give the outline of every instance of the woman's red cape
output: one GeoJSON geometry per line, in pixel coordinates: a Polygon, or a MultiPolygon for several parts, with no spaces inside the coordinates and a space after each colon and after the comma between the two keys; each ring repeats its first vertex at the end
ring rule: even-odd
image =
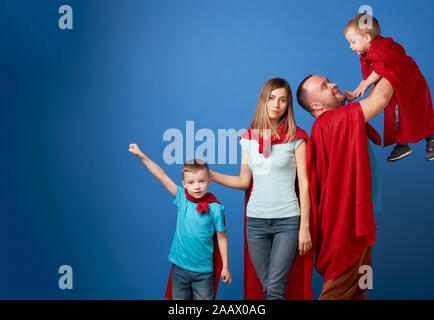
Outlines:
{"type": "MultiPolygon", "coordinates": [[[[312,283],[312,274],[314,262],[315,246],[315,232],[316,214],[317,210],[316,179],[312,149],[312,144],[310,139],[306,132],[298,126],[294,139],[300,138],[305,139],[307,144],[306,153],[306,164],[311,202],[310,223],[309,225],[312,242],[312,249],[307,252],[304,256],[300,256],[298,252],[290,273],[287,283],[286,290],[286,298],[289,300],[313,300],[312,283]]],[[[249,300],[265,300],[262,286],[257,276],[250,258],[246,234],[246,212],[247,204],[249,200],[253,185],[253,179],[250,186],[245,192],[244,223],[244,299],[249,300]]],[[[248,130],[240,137],[246,139],[258,139],[252,135],[251,130],[248,130]]],[[[271,144],[283,143],[283,139],[278,140],[272,140],[271,144]]],[[[296,179],[295,187],[298,191],[298,184],[296,179]]]]}

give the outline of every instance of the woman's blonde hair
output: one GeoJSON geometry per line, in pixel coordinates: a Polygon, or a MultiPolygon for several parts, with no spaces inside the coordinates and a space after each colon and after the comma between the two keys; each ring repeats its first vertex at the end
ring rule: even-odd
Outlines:
{"type": "Polygon", "coordinates": [[[293,109],[292,94],[291,88],[286,80],[281,78],[274,78],[267,81],[262,88],[259,97],[253,118],[249,128],[259,130],[259,135],[263,137],[264,130],[271,130],[271,135],[277,135],[277,132],[272,125],[267,110],[267,103],[273,90],[281,88],[285,89],[287,93],[287,107],[285,112],[279,120],[278,128],[284,121],[285,123],[284,132],[288,131],[288,134],[285,140],[286,143],[294,138],[296,131],[296,126],[293,109]]]}

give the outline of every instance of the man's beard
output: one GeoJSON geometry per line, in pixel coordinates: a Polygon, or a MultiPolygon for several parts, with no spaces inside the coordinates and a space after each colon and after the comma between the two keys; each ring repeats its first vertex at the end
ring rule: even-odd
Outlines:
{"type": "Polygon", "coordinates": [[[334,109],[343,105],[345,105],[346,99],[345,100],[345,96],[342,95],[342,97],[335,97],[334,101],[332,102],[327,105],[327,109],[330,110],[334,109]]]}
{"type": "Polygon", "coordinates": [[[345,104],[346,100],[345,95],[344,96],[341,92],[339,96],[335,95],[335,107],[337,107],[345,104]]]}

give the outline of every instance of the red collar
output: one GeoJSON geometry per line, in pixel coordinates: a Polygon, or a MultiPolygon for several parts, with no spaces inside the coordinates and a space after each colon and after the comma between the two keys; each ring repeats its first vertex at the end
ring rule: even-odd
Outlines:
{"type": "Polygon", "coordinates": [[[198,199],[197,199],[193,197],[188,193],[186,189],[185,190],[185,194],[187,199],[192,202],[198,203],[196,210],[200,213],[204,211],[209,215],[209,208],[208,204],[214,202],[221,204],[215,197],[212,193],[206,193],[202,198],[198,199]]]}
{"type": "Polygon", "coordinates": [[[282,143],[286,140],[288,133],[288,129],[287,125],[285,130],[286,121],[283,121],[278,130],[277,135],[271,135],[271,139],[267,139],[264,141],[263,137],[258,135],[258,130],[253,129],[249,129],[240,137],[249,140],[256,140],[259,145],[259,153],[263,154],[264,158],[268,158],[270,155],[271,144],[278,144],[282,143]]]}

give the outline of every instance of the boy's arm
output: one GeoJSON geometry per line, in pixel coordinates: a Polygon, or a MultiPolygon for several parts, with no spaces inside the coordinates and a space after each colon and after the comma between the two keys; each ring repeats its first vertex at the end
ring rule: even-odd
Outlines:
{"type": "Polygon", "coordinates": [[[231,275],[229,270],[228,261],[228,243],[226,231],[221,231],[223,232],[216,231],[218,244],[221,256],[223,265],[222,274],[221,272],[222,281],[228,285],[232,282],[231,275]]]}
{"type": "Polygon", "coordinates": [[[161,168],[144,154],[139,148],[137,144],[129,144],[129,152],[135,155],[140,159],[141,159],[144,164],[148,169],[163,185],[175,198],[178,187],[165,173],[161,168]]]}

